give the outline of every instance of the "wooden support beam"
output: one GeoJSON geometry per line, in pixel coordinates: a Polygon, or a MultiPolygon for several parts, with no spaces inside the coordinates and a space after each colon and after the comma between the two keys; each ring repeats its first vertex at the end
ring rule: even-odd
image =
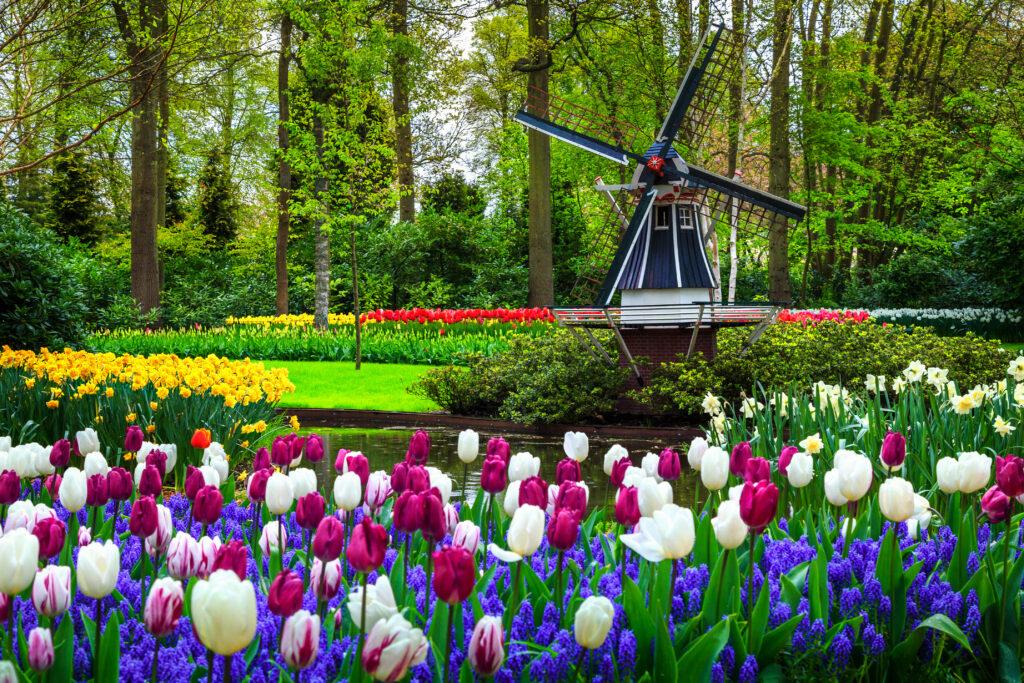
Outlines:
{"type": "Polygon", "coordinates": [[[644,386],[644,381],[642,375],[615,322],[605,308],[604,314],[617,340],[619,347],[627,359],[630,368],[633,372],[640,386],[644,386]]]}
{"type": "Polygon", "coordinates": [[[700,327],[702,322],[705,308],[704,303],[699,306],[697,321],[694,326],[687,352],[686,357],[690,359],[695,349],[700,327]]]}

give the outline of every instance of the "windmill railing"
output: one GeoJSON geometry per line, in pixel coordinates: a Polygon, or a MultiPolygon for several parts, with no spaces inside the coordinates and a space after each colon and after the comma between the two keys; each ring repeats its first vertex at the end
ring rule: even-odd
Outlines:
{"type": "Polygon", "coordinates": [[[772,304],[758,304],[710,303],[600,307],[555,308],[552,312],[558,322],[564,325],[588,327],[657,327],[732,326],[755,325],[769,321],[777,314],[779,306],[772,304]]]}

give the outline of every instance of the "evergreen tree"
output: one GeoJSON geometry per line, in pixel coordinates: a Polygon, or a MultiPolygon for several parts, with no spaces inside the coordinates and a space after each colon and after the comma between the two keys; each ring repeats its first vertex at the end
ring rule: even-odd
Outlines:
{"type": "Polygon", "coordinates": [[[218,244],[224,245],[234,237],[237,231],[237,199],[224,163],[222,151],[218,148],[213,148],[209,154],[199,177],[197,206],[199,223],[203,226],[204,232],[212,236],[218,244]]]}
{"type": "Polygon", "coordinates": [[[185,194],[187,182],[185,177],[181,172],[178,160],[175,155],[170,155],[168,163],[165,196],[166,205],[165,210],[165,225],[172,225],[180,223],[186,219],[188,208],[185,194]]]}
{"type": "Polygon", "coordinates": [[[100,237],[100,209],[97,193],[99,182],[95,166],[86,154],[77,149],[58,156],[54,163],[49,195],[49,202],[47,222],[48,227],[65,239],[73,237],[87,243],[94,243],[100,237]]]}

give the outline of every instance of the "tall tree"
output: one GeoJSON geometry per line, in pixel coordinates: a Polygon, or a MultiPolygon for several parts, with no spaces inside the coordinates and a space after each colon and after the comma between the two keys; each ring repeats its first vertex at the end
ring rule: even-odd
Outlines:
{"type": "MultiPolygon", "coordinates": [[[[772,66],[770,78],[770,138],[769,161],[769,191],[779,196],[788,197],[790,192],[791,168],[789,118],[790,55],[792,31],[792,0],[774,0],[772,20],[772,66]]],[[[785,219],[774,220],[769,229],[768,261],[769,297],[774,302],[790,302],[791,290],[789,274],[789,241],[788,226],[785,219]]]]}
{"type": "Polygon", "coordinates": [[[391,75],[392,105],[395,124],[395,146],[399,195],[399,221],[412,223],[415,219],[415,184],[413,166],[413,141],[411,109],[410,105],[409,42],[409,0],[392,0],[391,28],[393,36],[393,58],[391,66],[391,75]]]}
{"type": "Polygon", "coordinates": [[[275,247],[276,301],[276,311],[280,316],[289,313],[288,266],[287,260],[290,225],[290,216],[289,207],[292,180],[291,169],[288,158],[289,140],[289,67],[291,59],[291,43],[292,21],[287,8],[282,11],[280,23],[280,41],[277,65],[278,118],[277,133],[278,149],[277,210],[277,225],[275,247]]]}
{"type": "MultiPolygon", "coordinates": [[[[532,128],[527,131],[529,152],[529,182],[528,199],[529,221],[529,277],[528,306],[549,306],[554,304],[553,253],[551,223],[551,162],[550,137],[532,128]]],[[[528,86],[531,98],[539,111],[546,112],[548,105],[549,68],[551,63],[551,55],[549,43],[549,9],[548,0],[527,0],[527,20],[530,45],[530,64],[522,69],[528,71],[528,86]]]]}

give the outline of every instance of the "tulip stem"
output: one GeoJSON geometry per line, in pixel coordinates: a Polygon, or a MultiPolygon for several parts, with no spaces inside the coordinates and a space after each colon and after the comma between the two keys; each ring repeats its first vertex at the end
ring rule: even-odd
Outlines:
{"type": "Polygon", "coordinates": [[[562,586],[562,575],[563,569],[564,551],[558,550],[558,559],[556,581],[556,595],[555,599],[558,604],[558,625],[560,627],[564,611],[564,592],[562,586]]]}
{"type": "Polygon", "coordinates": [[[102,598],[97,598],[96,603],[94,616],[95,620],[95,637],[93,659],[93,676],[94,680],[99,681],[99,671],[101,644],[101,639],[102,631],[101,627],[102,617],[102,598]]]}
{"type": "MultiPolygon", "coordinates": [[[[360,636],[357,648],[355,667],[362,667],[362,654],[364,647],[366,635],[366,620],[367,598],[367,587],[368,573],[361,573],[362,599],[360,625],[359,623],[360,632],[360,636]]],[[[356,670],[361,672],[361,668],[356,670]]]]}
{"type": "Polygon", "coordinates": [[[452,644],[453,618],[454,606],[449,603],[447,611],[446,636],[446,655],[444,669],[444,682],[447,683],[451,680],[450,671],[452,644]]]}
{"type": "Polygon", "coordinates": [[[463,476],[462,480],[463,482],[462,489],[461,502],[464,507],[466,503],[466,494],[468,481],[468,463],[463,462],[463,476]]]}
{"type": "Polygon", "coordinates": [[[224,662],[223,679],[224,683],[231,683],[232,679],[232,667],[233,655],[225,655],[223,658],[224,662]]]}
{"type": "Polygon", "coordinates": [[[749,546],[749,569],[747,599],[748,627],[750,642],[748,642],[748,653],[752,648],[752,630],[751,625],[754,602],[753,593],[753,582],[755,567],[756,566],[755,559],[756,534],[751,532],[749,546]]]}
{"type": "Polygon", "coordinates": [[[410,549],[410,541],[411,533],[406,532],[404,542],[403,565],[403,574],[408,580],[408,564],[410,549]]]}
{"type": "Polygon", "coordinates": [[[161,644],[160,638],[155,638],[155,643],[152,663],[151,676],[151,683],[156,683],[158,679],[158,656],[161,644]]]}
{"type": "Polygon", "coordinates": [[[999,622],[1000,624],[1000,636],[998,642],[1002,642],[1005,628],[1005,620],[1007,600],[1009,589],[1009,550],[1010,544],[1011,526],[1013,515],[1013,503],[1014,499],[1010,497],[1010,507],[1009,514],[1006,520],[1006,529],[1004,537],[1003,550],[1003,589],[1001,599],[1001,606],[999,622]]]}
{"type": "Polygon", "coordinates": [[[508,623],[505,627],[505,631],[511,633],[511,626],[514,616],[518,611],[518,607],[520,587],[520,577],[522,562],[526,562],[526,557],[515,563],[515,570],[513,575],[512,596],[512,600],[509,606],[507,619],[508,623]]]}
{"type": "Polygon", "coordinates": [[[673,559],[670,559],[670,578],[668,594],[668,599],[666,605],[666,621],[671,614],[675,583],[676,583],[677,571],[677,560],[673,559]]]}
{"type": "Polygon", "coordinates": [[[214,656],[213,651],[208,649],[207,654],[207,661],[208,675],[207,679],[208,683],[213,683],[214,656]]]}

